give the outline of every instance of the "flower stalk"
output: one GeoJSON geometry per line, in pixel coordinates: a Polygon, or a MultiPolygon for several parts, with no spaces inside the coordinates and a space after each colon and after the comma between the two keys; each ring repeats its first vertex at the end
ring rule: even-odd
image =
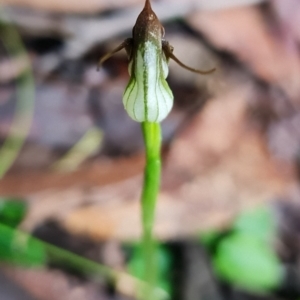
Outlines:
{"type": "Polygon", "coordinates": [[[142,128],[145,145],[146,157],[146,163],[144,173],[144,180],[141,200],[142,206],[142,214],[143,236],[142,244],[144,255],[144,271],[145,269],[144,279],[149,285],[149,291],[146,293],[147,299],[154,299],[151,293],[156,283],[157,272],[156,251],[156,244],[153,235],[153,228],[154,224],[156,203],[160,185],[161,167],[161,157],[160,153],[161,149],[161,129],[159,123],[144,122],[141,124],[142,128]]]}

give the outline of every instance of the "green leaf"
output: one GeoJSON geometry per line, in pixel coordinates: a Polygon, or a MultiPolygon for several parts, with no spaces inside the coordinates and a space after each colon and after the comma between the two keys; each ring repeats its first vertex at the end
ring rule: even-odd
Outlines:
{"type": "MultiPolygon", "coordinates": [[[[171,292],[171,284],[169,280],[170,274],[171,265],[172,261],[170,252],[164,246],[156,247],[156,251],[155,255],[156,255],[158,261],[157,265],[159,269],[158,268],[157,281],[157,286],[165,290],[169,295],[171,292]]],[[[145,265],[143,253],[141,246],[135,246],[133,250],[133,254],[127,266],[130,274],[140,279],[144,279],[144,271],[145,265]]]]}
{"type": "Polygon", "coordinates": [[[220,242],[213,263],[215,271],[221,278],[230,283],[232,283],[247,290],[259,292],[266,292],[269,290],[278,286],[282,279],[283,271],[279,260],[274,252],[267,244],[252,236],[238,233],[234,233],[220,242]]]}
{"type": "Polygon", "coordinates": [[[0,223],[13,227],[17,227],[24,218],[27,212],[27,205],[24,200],[20,200],[13,198],[1,198],[0,196],[0,223]]]}
{"type": "Polygon", "coordinates": [[[7,226],[0,224],[0,260],[10,263],[26,266],[37,266],[44,265],[46,261],[46,254],[44,246],[41,242],[7,226]]]}
{"type": "Polygon", "coordinates": [[[260,207],[260,208],[242,213],[236,220],[233,226],[233,230],[246,234],[254,236],[268,242],[273,240],[275,234],[276,228],[275,220],[272,214],[272,211],[267,207],[260,207]]]}
{"type": "Polygon", "coordinates": [[[210,248],[215,242],[215,241],[219,239],[222,234],[221,231],[213,230],[209,230],[211,231],[207,231],[200,234],[199,239],[200,241],[205,247],[210,248]]]}

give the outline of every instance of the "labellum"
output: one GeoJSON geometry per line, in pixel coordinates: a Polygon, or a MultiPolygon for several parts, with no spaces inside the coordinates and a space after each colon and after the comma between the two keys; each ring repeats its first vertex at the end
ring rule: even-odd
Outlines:
{"type": "Polygon", "coordinates": [[[168,73],[168,62],[171,58],[182,67],[190,71],[202,74],[208,74],[214,71],[214,69],[203,71],[188,67],[179,60],[173,53],[173,48],[168,42],[163,39],[164,33],[164,29],[151,7],[150,0],[146,0],[144,8],[138,17],[132,33],[133,37],[127,39],[115,49],[101,58],[98,65],[100,65],[114,54],[119,51],[125,48],[129,59],[129,64],[128,68],[130,79],[123,96],[123,100],[124,108],[132,119],[138,122],[161,122],[169,113],[173,105],[173,95],[166,80],[168,73]]]}

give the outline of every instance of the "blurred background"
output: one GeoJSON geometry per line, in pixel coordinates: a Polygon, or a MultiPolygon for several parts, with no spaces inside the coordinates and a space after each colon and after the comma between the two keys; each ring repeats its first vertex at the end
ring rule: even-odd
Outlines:
{"type": "MultiPolygon", "coordinates": [[[[174,108],[163,124],[163,166],[162,187],[158,201],[155,233],[159,243],[159,288],[175,300],[269,300],[300,299],[300,192],[299,185],[300,161],[300,0],[161,0],[152,2],[154,10],[165,27],[167,39],[174,48],[175,55],[186,64],[201,69],[218,68],[214,74],[203,76],[188,72],[171,61],[168,80],[175,97],[174,108]]],[[[141,273],[141,257],[137,243],[141,234],[139,197],[141,192],[144,152],[140,125],[129,118],[123,108],[122,95],[129,78],[125,51],[115,54],[97,73],[96,68],[100,56],[108,52],[130,36],[136,19],[143,6],[143,0],[110,1],[106,0],[1,0],[0,14],[0,300],[111,300],[137,299],[133,282],[141,273]]]]}

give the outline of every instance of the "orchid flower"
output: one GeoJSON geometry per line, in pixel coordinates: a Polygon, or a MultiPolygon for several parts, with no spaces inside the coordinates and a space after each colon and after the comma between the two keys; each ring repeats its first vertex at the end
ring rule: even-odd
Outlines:
{"type": "Polygon", "coordinates": [[[173,53],[173,48],[164,38],[164,29],[151,7],[150,1],[146,0],[144,8],[138,17],[136,23],[133,28],[132,37],[127,39],[112,51],[102,57],[99,62],[99,66],[114,54],[119,51],[125,48],[128,56],[129,62],[128,68],[130,79],[123,96],[123,100],[124,108],[132,119],[141,123],[144,139],[146,155],[146,162],[144,174],[144,180],[141,198],[142,210],[142,220],[143,232],[142,241],[144,257],[144,279],[148,284],[148,288],[142,299],[145,300],[151,300],[155,299],[153,292],[157,277],[157,267],[155,241],[152,233],[155,215],[156,202],[159,190],[161,171],[161,127],[159,123],[166,118],[172,108],[174,98],[171,90],[166,80],[168,73],[168,63],[171,58],[182,67],[190,71],[202,74],[209,74],[215,70],[202,71],[187,66],[180,61],[173,53]]]}
{"type": "Polygon", "coordinates": [[[146,0],[144,8],[138,17],[132,32],[132,38],[127,39],[115,49],[101,58],[99,64],[100,65],[114,54],[119,51],[125,48],[129,59],[128,71],[130,76],[130,79],[123,96],[123,100],[124,108],[132,119],[138,122],[153,122],[158,123],[165,119],[171,110],[173,105],[173,94],[166,80],[168,73],[168,65],[169,59],[172,59],[182,67],[190,71],[202,74],[207,74],[212,73],[215,69],[204,71],[198,70],[187,66],[180,61],[173,53],[173,48],[164,38],[164,29],[156,15],[153,11],[149,0],[146,0]]]}

